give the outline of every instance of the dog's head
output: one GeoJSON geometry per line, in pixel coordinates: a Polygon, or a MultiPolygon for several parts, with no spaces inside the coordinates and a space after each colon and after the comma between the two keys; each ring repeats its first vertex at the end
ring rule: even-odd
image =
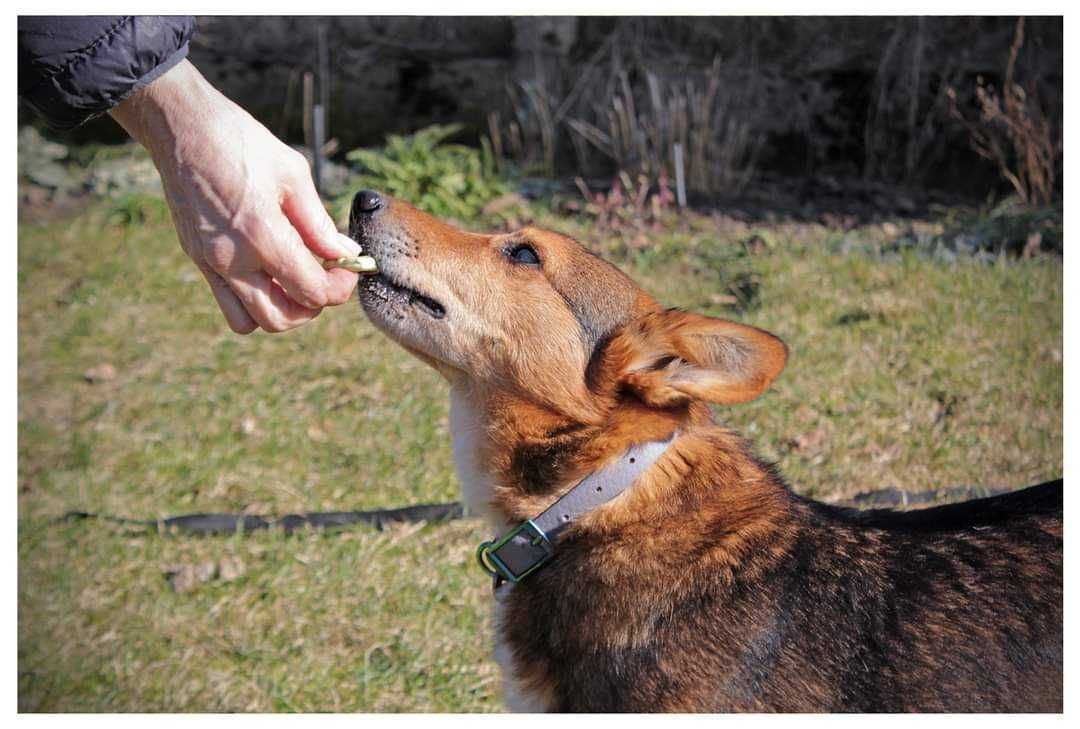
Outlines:
{"type": "MultiPolygon", "coordinates": [[[[545,434],[589,431],[628,441],[666,435],[687,418],[703,417],[704,403],[738,403],[753,399],[767,388],[784,367],[787,349],[779,339],[760,329],[724,320],[664,308],[623,273],[566,236],[532,228],[506,234],[486,235],[460,231],[396,199],[362,190],[353,201],[349,232],[379,264],[379,275],[360,279],[360,298],[366,314],[376,326],[445,376],[471,409],[472,427],[482,429],[487,441],[543,441],[545,434]]],[[[500,442],[497,448],[514,449],[521,443],[500,442]]],[[[496,458],[479,457],[489,465],[496,458]]]]}

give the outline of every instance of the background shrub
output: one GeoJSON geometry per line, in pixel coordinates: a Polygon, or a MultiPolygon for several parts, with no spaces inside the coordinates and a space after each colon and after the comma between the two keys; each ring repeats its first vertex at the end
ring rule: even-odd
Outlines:
{"type": "Polygon", "coordinates": [[[432,125],[407,136],[390,135],[382,149],[356,149],[346,155],[348,160],[359,164],[362,170],[344,201],[347,205],[356,189],[367,187],[407,200],[416,207],[439,217],[465,220],[475,217],[486,203],[509,192],[510,188],[496,172],[492,155],[486,145],[479,150],[462,145],[444,143],[462,129],[461,125],[432,125]]]}

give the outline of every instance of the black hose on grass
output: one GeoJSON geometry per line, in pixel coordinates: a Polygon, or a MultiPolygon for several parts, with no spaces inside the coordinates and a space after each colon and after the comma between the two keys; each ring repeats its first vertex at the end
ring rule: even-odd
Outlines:
{"type": "Polygon", "coordinates": [[[143,520],[81,511],[70,511],[55,521],[63,522],[93,519],[156,530],[160,532],[179,532],[198,535],[228,535],[280,527],[287,535],[300,528],[337,529],[360,524],[372,525],[379,531],[392,524],[426,522],[443,522],[462,518],[465,512],[459,502],[451,502],[364,511],[317,512],[286,515],[275,519],[261,516],[232,513],[199,513],[168,518],[143,520]]]}

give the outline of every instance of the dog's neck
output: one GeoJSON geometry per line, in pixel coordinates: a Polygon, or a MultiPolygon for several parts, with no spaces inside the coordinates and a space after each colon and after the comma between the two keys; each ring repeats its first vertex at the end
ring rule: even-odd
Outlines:
{"type": "Polygon", "coordinates": [[[630,406],[602,425],[584,424],[507,396],[480,393],[461,383],[451,386],[450,426],[454,459],[466,507],[471,513],[484,517],[496,532],[511,527],[544,511],[572,487],[636,444],[667,440],[678,430],[681,434],[668,454],[652,469],[657,475],[644,474],[639,487],[620,501],[634,504],[637,516],[622,507],[607,517],[609,522],[619,514],[633,519],[646,511],[665,512],[663,505],[651,502],[664,500],[667,493],[681,490],[689,456],[695,469],[715,470],[716,488],[726,488],[732,493],[742,491],[729,480],[770,488],[777,482],[748,452],[734,433],[722,441],[731,454],[720,454],[719,466],[702,456],[699,435],[681,444],[687,433],[700,432],[713,424],[709,410],[703,406],[670,413],[630,406]]]}
{"type": "Polygon", "coordinates": [[[653,440],[665,440],[678,428],[677,420],[670,418],[638,419],[633,429],[590,425],[505,393],[481,392],[476,386],[455,382],[451,387],[450,426],[455,464],[467,509],[472,513],[482,516],[498,529],[518,523],[546,509],[569,488],[633,445],[653,440]]]}

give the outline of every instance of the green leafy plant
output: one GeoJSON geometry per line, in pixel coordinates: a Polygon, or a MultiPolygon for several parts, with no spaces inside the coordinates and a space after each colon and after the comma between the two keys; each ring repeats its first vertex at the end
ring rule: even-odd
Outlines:
{"type": "Polygon", "coordinates": [[[143,192],[128,192],[110,200],[105,210],[105,218],[108,223],[127,227],[143,225],[150,223],[159,224],[169,221],[169,210],[167,204],[161,197],[143,192]]]}
{"type": "Polygon", "coordinates": [[[347,159],[360,164],[364,170],[354,187],[370,187],[402,199],[434,215],[465,220],[476,217],[486,203],[510,192],[509,186],[496,172],[493,156],[486,144],[480,151],[463,145],[443,143],[460,131],[461,125],[432,125],[408,136],[390,135],[382,149],[358,149],[347,153],[347,159]]]}

